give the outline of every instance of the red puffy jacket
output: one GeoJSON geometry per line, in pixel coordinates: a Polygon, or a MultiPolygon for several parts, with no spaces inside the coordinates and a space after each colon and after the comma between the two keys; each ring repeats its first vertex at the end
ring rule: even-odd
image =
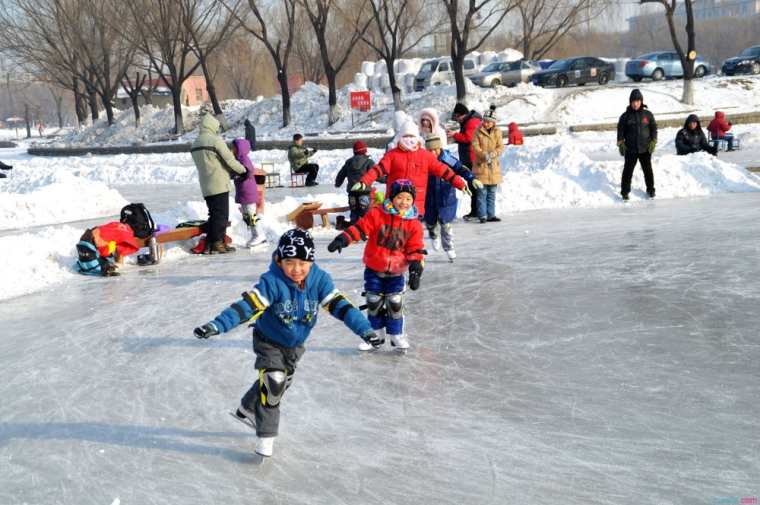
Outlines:
{"type": "Polygon", "coordinates": [[[422,225],[415,212],[412,216],[402,217],[395,213],[391,213],[382,206],[376,206],[371,208],[355,225],[351,226],[343,233],[348,239],[349,243],[364,240],[368,240],[364,251],[363,262],[368,268],[377,272],[395,275],[403,274],[411,261],[422,261],[424,245],[422,225]]]}
{"type": "Polygon", "coordinates": [[[107,257],[114,253],[118,256],[126,256],[135,253],[140,249],[140,245],[137,241],[131,228],[126,224],[118,222],[111,222],[98,226],[92,229],[93,242],[101,256],[107,257]]]}
{"type": "Polygon", "coordinates": [[[482,120],[479,115],[474,115],[472,112],[470,116],[460,128],[464,131],[454,133],[453,138],[454,141],[459,144],[460,162],[464,163],[468,160],[461,159],[464,153],[469,153],[470,163],[474,166],[476,160],[475,158],[475,154],[471,148],[471,144],[475,133],[481,124],[482,120]]]}
{"type": "Polygon", "coordinates": [[[725,115],[722,111],[717,111],[713,120],[709,124],[707,129],[711,134],[713,139],[718,139],[723,138],[730,129],[732,125],[725,119],[725,115]]]}
{"type": "Polygon", "coordinates": [[[464,180],[456,174],[451,168],[439,161],[433,153],[424,149],[420,148],[415,151],[405,151],[400,147],[396,147],[385,154],[378,164],[369,169],[360,181],[368,186],[377,179],[383,175],[387,176],[386,195],[389,196],[393,182],[399,179],[410,179],[414,185],[416,190],[415,204],[419,213],[424,215],[425,199],[427,189],[428,175],[432,175],[452,184],[455,188],[462,190],[466,184],[464,180]]]}
{"type": "Polygon", "coordinates": [[[524,140],[523,135],[518,126],[515,122],[511,122],[508,126],[509,133],[508,134],[508,143],[511,145],[524,145],[524,140]]]}

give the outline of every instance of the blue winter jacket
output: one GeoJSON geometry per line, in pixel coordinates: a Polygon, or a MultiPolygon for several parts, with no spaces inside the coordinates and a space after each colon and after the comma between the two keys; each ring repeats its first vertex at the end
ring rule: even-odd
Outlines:
{"type": "Polygon", "coordinates": [[[340,320],[357,335],[362,336],[372,329],[370,324],[364,315],[336,289],[329,274],[313,263],[302,289],[285,275],[280,267],[272,260],[269,270],[263,274],[253,290],[242,294],[242,298],[226,309],[212,321],[222,334],[254,318],[256,330],[269,341],[284,347],[292,348],[302,345],[316,324],[319,307],[323,307],[340,320]]]}
{"type": "MultiPolygon", "coordinates": [[[[456,189],[450,184],[437,177],[429,176],[425,201],[425,220],[427,224],[432,225],[439,221],[444,224],[452,222],[456,218],[457,206],[456,189]]],[[[442,149],[440,154],[438,160],[450,167],[455,173],[464,179],[469,183],[474,179],[472,172],[466,167],[448,150],[442,149]]]]}

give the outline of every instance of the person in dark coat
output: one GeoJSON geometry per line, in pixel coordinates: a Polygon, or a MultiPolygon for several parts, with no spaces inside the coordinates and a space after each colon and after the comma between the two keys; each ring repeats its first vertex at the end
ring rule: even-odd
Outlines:
{"type": "Polygon", "coordinates": [[[685,155],[701,151],[706,151],[713,155],[717,155],[717,146],[711,145],[708,141],[701,127],[699,119],[695,114],[691,114],[687,118],[682,129],[678,131],[675,141],[678,155],[685,155]]]}
{"type": "Polygon", "coordinates": [[[366,214],[370,207],[370,190],[358,191],[351,191],[351,189],[361,178],[375,163],[367,154],[367,146],[363,141],[359,140],[353,144],[353,151],[354,155],[346,161],[336,176],[335,185],[336,188],[341,187],[346,179],[349,199],[350,215],[350,221],[353,224],[366,214]]]}
{"type": "Polygon", "coordinates": [[[620,153],[625,159],[624,167],[621,184],[621,195],[624,200],[628,200],[630,191],[633,172],[637,162],[641,164],[645,179],[647,193],[651,199],[655,197],[654,177],[651,162],[651,156],[656,148],[657,140],[657,126],[654,116],[643,102],[643,96],[639,89],[634,89],[631,93],[629,99],[629,105],[624,113],[620,117],[617,129],[617,145],[620,153]]]}
{"type": "Polygon", "coordinates": [[[248,140],[250,147],[250,151],[256,151],[256,131],[255,126],[251,123],[249,119],[244,120],[245,135],[245,139],[248,140]]]}
{"type": "MultiPolygon", "coordinates": [[[[480,126],[483,117],[475,110],[469,110],[463,103],[457,103],[454,108],[452,114],[452,118],[460,124],[460,132],[455,132],[451,131],[447,132],[447,136],[458,144],[458,156],[461,163],[471,171],[475,160],[471,147],[472,140],[475,133],[480,126]]],[[[469,214],[464,217],[474,219],[478,217],[477,214],[476,192],[474,188],[470,187],[471,195],[471,209],[469,214]]]]}

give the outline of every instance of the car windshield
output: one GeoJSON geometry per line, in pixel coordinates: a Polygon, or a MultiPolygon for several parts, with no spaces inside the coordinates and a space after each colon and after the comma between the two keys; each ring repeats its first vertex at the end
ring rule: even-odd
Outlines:
{"type": "Polygon", "coordinates": [[[661,53],[656,52],[654,53],[649,53],[642,55],[639,56],[635,59],[644,60],[656,60],[657,58],[661,53]]]}
{"type": "Polygon", "coordinates": [[[521,63],[520,61],[516,61],[508,64],[506,70],[512,71],[515,70],[519,70],[521,67],[521,63]]]}
{"type": "Polygon", "coordinates": [[[500,62],[493,62],[484,67],[482,71],[485,72],[493,72],[498,71],[501,64],[500,62]]]}
{"type": "Polygon", "coordinates": [[[553,62],[548,68],[548,70],[563,70],[567,68],[573,60],[560,60],[553,62]]]}
{"type": "Polygon", "coordinates": [[[744,57],[749,57],[760,56],[760,46],[755,46],[757,47],[753,47],[745,49],[738,55],[744,57]]]}
{"type": "Polygon", "coordinates": [[[432,72],[437,68],[438,62],[434,61],[430,61],[423,64],[420,70],[420,71],[424,73],[428,73],[432,72]]]}

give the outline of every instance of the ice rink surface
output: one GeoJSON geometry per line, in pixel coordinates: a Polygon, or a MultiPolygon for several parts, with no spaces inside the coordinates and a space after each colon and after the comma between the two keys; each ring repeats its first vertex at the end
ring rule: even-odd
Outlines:
{"type": "MultiPolygon", "coordinates": [[[[227,415],[254,378],[249,329],[245,328],[202,342],[192,337],[192,327],[207,321],[249,287],[268,264],[268,252],[192,258],[141,270],[135,268],[116,279],[93,279],[2,302],[0,310],[0,504],[148,505],[233,504],[714,504],[728,497],[760,496],[760,376],[759,195],[747,194],[698,199],[649,202],[616,208],[531,212],[509,216],[500,224],[455,224],[458,261],[450,266],[439,252],[430,254],[420,291],[408,293],[408,330],[413,347],[405,357],[388,350],[362,355],[356,349],[359,339],[323,312],[283,403],[281,428],[273,458],[262,463],[253,455],[254,435],[227,415]]],[[[318,261],[358,303],[362,277],[360,246],[328,256],[324,234],[318,239],[318,261]]]]}

